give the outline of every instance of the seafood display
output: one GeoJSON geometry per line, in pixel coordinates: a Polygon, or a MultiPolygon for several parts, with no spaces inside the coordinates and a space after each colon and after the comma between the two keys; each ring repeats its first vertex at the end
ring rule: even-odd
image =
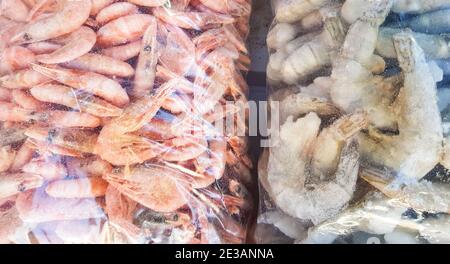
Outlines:
{"type": "MultiPolygon", "coordinates": [[[[179,0],[145,1],[47,0],[34,1],[16,0],[1,0],[0,12],[0,243],[149,243],[245,243],[254,201],[248,189],[251,179],[252,159],[248,156],[247,125],[248,88],[243,77],[249,69],[250,60],[245,41],[249,32],[251,0],[179,0]]],[[[350,160],[331,165],[345,171],[355,161],[355,143],[342,147],[350,153],[350,160]]]]}
{"type": "Polygon", "coordinates": [[[270,57],[267,67],[271,112],[270,142],[260,158],[258,169],[260,188],[260,204],[255,237],[259,243],[449,243],[450,186],[448,182],[450,165],[449,153],[450,65],[449,39],[450,25],[450,1],[354,0],[307,1],[303,0],[273,0],[274,21],[267,38],[270,57]]]}

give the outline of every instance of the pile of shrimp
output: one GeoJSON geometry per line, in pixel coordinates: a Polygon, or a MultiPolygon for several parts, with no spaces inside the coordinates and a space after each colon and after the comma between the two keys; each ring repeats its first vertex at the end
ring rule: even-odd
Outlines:
{"type": "Polygon", "coordinates": [[[245,243],[251,199],[246,187],[250,183],[252,163],[247,154],[246,126],[248,89],[243,77],[250,63],[245,43],[251,7],[250,0],[1,0],[0,12],[0,243],[245,243]],[[232,121],[234,130],[224,133],[217,125],[225,120],[232,121]]]}
{"type": "Polygon", "coordinates": [[[268,35],[267,42],[271,54],[267,72],[272,92],[270,102],[280,110],[271,112],[272,124],[281,124],[279,133],[270,135],[272,147],[266,149],[260,160],[258,171],[262,188],[261,211],[258,219],[260,234],[275,233],[275,240],[308,243],[329,243],[349,240],[348,236],[358,231],[373,234],[387,243],[397,241],[415,242],[448,243],[448,215],[450,211],[450,186],[444,181],[448,176],[450,152],[448,130],[448,78],[449,42],[446,33],[450,32],[450,1],[404,0],[314,0],[275,0],[273,4],[276,20],[268,35]],[[380,222],[378,208],[387,211],[396,210],[396,216],[376,226],[371,226],[372,221],[380,222]],[[401,222],[400,218],[408,208],[416,215],[425,215],[422,219],[401,222]],[[376,195],[363,195],[372,189],[376,195]]]}

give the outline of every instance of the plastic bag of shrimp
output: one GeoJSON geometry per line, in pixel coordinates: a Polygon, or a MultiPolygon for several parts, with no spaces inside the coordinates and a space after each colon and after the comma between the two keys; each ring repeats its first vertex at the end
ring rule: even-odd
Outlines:
{"type": "Polygon", "coordinates": [[[247,153],[247,87],[244,77],[250,64],[245,41],[248,34],[251,5],[250,0],[131,0],[125,1],[103,0],[0,0],[0,243],[242,243],[246,241],[248,225],[253,204],[250,192],[252,162],[247,153]]]}
{"type": "Polygon", "coordinates": [[[257,242],[278,243],[449,243],[450,186],[448,180],[450,165],[449,125],[450,93],[450,54],[448,33],[450,33],[450,1],[442,0],[273,0],[275,20],[266,39],[270,54],[267,70],[271,110],[270,139],[259,161],[260,202],[256,235],[257,242]]]}

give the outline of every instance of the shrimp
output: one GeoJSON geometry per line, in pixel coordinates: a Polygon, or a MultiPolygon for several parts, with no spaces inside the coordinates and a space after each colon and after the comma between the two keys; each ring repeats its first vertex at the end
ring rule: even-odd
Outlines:
{"type": "Polygon", "coordinates": [[[30,64],[36,62],[36,57],[33,52],[26,48],[19,46],[14,46],[4,49],[0,56],[2,60],[0,62],[0,75],[5,75],[3,74],[11,73],[15,71],[24,69],[30,66],[30,64]]]}
{"type": "Polygon", "coordinates": [[[17,198],[16,203],[16,207],[19,213],[20,218],[25,222],[30,223],[39,223],[55,221],[84,220],[84,219],[103,218],[105,214],[94,199],[78,199],[74,198],[70,199],[62,199],[49,197],[41,190],[37,190],[35,191],[30,191],[20,194],[17,198]]]}
{"type": "Polygon", "coordinates": [[[161,151],[161,146],[150,140],[135,135],[127,134],[138,131],[147,123],[152,120],[161,107],[165,99],[172,93],[175,86],[179,83],[179,79],[173,79],[166,83],[157,90],[154,95],[148,95],[140,99],[125,109],[123,114],[110,122],[109,124],[105,125],[100,133],[96,147],[96,153],[103,159],[114,165],[130,165],[140,163],[157,156],[161,151]]]}
{"type": "Polygon", "coordinates": [[[379,190],[388,197],[396,201],[396,203],[406,207],[410,207],[416,210],[423,211],[430,213],[450,213],[450,200],[449,187],[447,183],[430,182],[425,180],[407,185],[398,184],[395,180],[395,175],[393,172],[384,170],[383,171],[373,168],[364,168],[361,172],[361,177],[370,184],[379,190]]]}
{"type": "Polygon", "coordinates": [[[72,32],[81,27],[88,18],[92,5],[91,0],[85,0],[69,1],[65,0],[62,8],[54,14],[40,20],[30,22],[17,34],[11,38],[10,43],[21,44],[32,43],[52,39],[72,32]]]}
{"type": "Polygon", "coordinates": [[[0,86],[9,89],[28,89],[43,83],[50,82],[51,79],[44,75],[35,71],[30,69],[22,70],[14,73],[0,77],[0,86]]]}
{"type": "Polygon", "coordinates": [[[139,98],[151,92],[153,88],[155,79],[156,71],[156,65],[158,61],[157,38],[157,23],[156,19],[152,17],[149,25],[143,36],[142,44],[138,59],[138,63],[136,69],[133,91],[133,98],[139,98]]]}
{"type": "Polygon", "coordinates": [[[32,144],[27,139],[20,147],[16,153],[15,158],[10,168],[11,173],[12,172],[17,172],[22,169],[22,167],[28,163],[32,158],[34,154],[35,153],[32,144]]]}
{"type": "MultiPolygon", "coordinates": [[[[450,50],[448,41],[446,38],[439,35],[432,35],[414,32],[410,33],[412,34],[419,45],[424,51],[428,59],[445,59],[450,57],[450,50]]],[[[384,57],[389,58],[395,58],[397,56],[393,40],[394,35],[402,32],[402,30],[397,28],[382,27],[380,30],[376,50],[377,52],[384,57]]]]}
{"type": "Polygon", "coordinates": [[[51,53],[61,48],[61,45],[54,43],[46,41],[44,41],[40,42],[32,43],[26,46],[26,47],[36,55],[45,54],[51,53]]]}
{"type": "Polygon", "coordinates": [[[3,0],[0,4],[0,13],[1,15],[13,20],[17,21],[21,21],[23,22],[27,20],[29,9],[22,1],[23,0],[3,0]]]}
{"type": "Polygon", "coordinates": [[[34,138],[29,138],[28,140],[33,149],[37,152],[41,153],[46,156],[50,156],[53,154],[63,156],[71,157],[75,157],[79,158],[83,157],[83,153],[80,152],[75,150],[59,146],[54,144],[50,144],[47,142],[43,140],[38,140],[34,138]]]}
{"type": "Polygon", "coordinates": [[[371,65],[379,60],[374,59],[374,53],[376,46],[378,35],[379,27],[384,21],[392,5],[392,0],[380,0],[371,2],[367,12],[354,23],[351,26],[348,32],[341,51],[338,57],[333,64],[333,69],[331,77],[333,81],[330,91],[330,95],[333,102],[342,109],[348,112],[361,107],[365,91],[370,91],[376,81],[370,71],[371,65]]]}
{"type": "Polygon", "coordinates": [[[5,172],[7,173],[0,173],[0,199],[6,198],[15,195],[19,194],[19,193],[38,188],[42,186],[44,182],[43,178],[39,175],[27,173],[11,173],[5,172]]]}
{"type": "Polygon", "coordinates": [[[55,64],[67,62],[76,59],[89,52],[93,47],[95,45],[97,36],[93,30],[84,26],[73,32],[68,36],[64,38],[65,45],[49,54],[42,54],[37,56],[36,60],[42,63],[51,64],[55,64]]]}
{"type": "Polygon", "coordinates": [[[67,170],[65,166],[61,162],[48,160],[37,160],[29,162],[22,167],[22,171],[27,173],[39,175],[46,181],[51,181],[63,179],[68,176],[67,170]]]}
{"type": "Polygon", "coordinates": [[[280,0],[282,1],[277,1],[274,7],[277,21],[284,23],[291,23],[299,20],[316,10],[328,4],[333,1],[327,0],[280,0]]]}
{"type": "Polygon", "coordinates": [[[108,162],[104,161],[97,157],[90,157],[92,158],[80,159],[76,159],[76,158],[66,161],[66,165],[69,175],[73,177],[82,178],[86,178],[90,177],[92,178],[97,177],[101,177],[106,174],[111,172],[113,168],[108,162]]]}
{"type": "Polygon", "coordinates": [[[396,116],[396,122],[398,127],[399,135],[395,136],[382,135],[381,138],[375,139],[370,136],[362,136],[362,145],[363,157],[374,164],[381,164],[398,172],[400,177],[407,181],[417,181],[430,172],[441,159],[442,146],[444,140],[440,114],[437,103],[437,91],[436,84],[423,52],[410,33],[401,33],[393,37],[400,64],[404,75],[404,84],[392,106],[393,111],[396,116]]]}
{"type": "Polygon", "coordinates": [[[96,21],[100,24],[105,24],[111,21],[124,16],[135,14],[137,14],[139,10],[137,6],[131,3],[127,2],[117,2],[119,3],[114,3],[106,7],[99,12],[98,13],[96,17],[96,21]]]}
{"type": "Polygon", "coordinates": [[[44,142],[64,148],[78,152],[91,154],[94,153],[94,149],[97,139],[97,133],[90,131],[86,130],[72,129],[54,129],[46,128],[32,127],[27,129],[25,133],[29,138],[44,142]]]}
{"type": "Polygon", "coordinates": [[[2,173],[8,171],[11,167],[15,159],[16,153],[16,151],[9,146],[2,146],[4,147],[0,147],[0,173],[2,173]]]}
{"type": "Polygon", "coordinates": [[[311,165],[313,174],[318,175],[321,180],[327,179],[334,174],[339,162],[339,153],[341,152],[344,145],[350,138],[352,136],[367,126],[367,119],[364,113],[355,113],[355,114],[341,118],[331,125],[323,130],[318,137],[316,145],[313,152],[313,157],[311,165]]]}
{"type": "Polygon", "coordinates": [[[128,0],[126,1],[140,6],[151,7],[156,7],[165,5],[168,2],[165,0],[128,0]]]}
{"type": "MultiPolygon", "coordinates": [[[[444,243],[449,240],[447,229],[448,231],[449,218],[445,215],[441,215],[431,216],[427,213],[412,211],[416,217],[407,217],[404,213],[411,212],[408,208],[392,199],[388,199],[379,193],[370,193],[364,197],[364,201],[354,208],[347,210],[337,217],[321,224],[309,230],[308,237],[304,240],[298,242],[305,244],[313,243],[316,244],[332,243],[338,236],[347,236],[356,232],[365,232],[370,234],[383,235],[386,242],[389,243],[389,239],[390,234],[402,234],[402,237],[408,238],[407,242],[416,243],[420,243],[422,238],[431,243],[444,243]]],[[[403,240],[399,243],[405,243],[403,240]]]]}
{"type": "Polygon", "coordinates": [[[161,159],[168,161],[185,161],[189,160],[194,159],[201,155],[208,147],[206,139],[200,137],[185,135],[184,136],[168,140],[166,140],[162,147],[164,150],[161,154],[161,159]]]}
{"type": "Polygon", "coordinates": [[[222,15],[206,12],[182,11],[170,10],[162,7],[158,7],[153,10],[153,14],[160,19],[166,23],[171,24],[178,27],[186,29],[193,29],[198,30],[211,28],[217,25],[224,24],[232,24],[236,21],[232,16],[226,15],[222,15]]]}
{"type": "Polygon", "coordinates": [[[127,175],[121,170],[116,170],[109,174],[104,175],[104,179],[112,186],[122,193],[143,205],[157,212],[173,212],[186,204],[187,188],[183,182],[184,175],[174,170],[155,165],[150,166],[133,168],[127,175]]]}
{"type": "Polygon", "coordinates": [[[335,17],[331,17],[325,20],[325,29],[319,36],[310,42],[306,43],[287,57],[284,63],[282,70],[283,80],[289,84],[293,84],[303,80],[311,74],[319,70],[323,67],[331,64],[331,60],[337,48],[340,47],[344,40],[345,36],[343,25],[341,23],[339,18],[335,17]]]}
{"type": "Polygon", "coordinates": [[[91,72],[85,72],[76,70],[72,70],[60,68],[54,68],[42,66],[33,63],[32,69],[54,80],[74,88],[88,92],[103,98],[108,101],[117,106],[123,106],[129,104],[129,99],[128,95],[121,85],[116,81],[99,74],[91,72]]]}
{"type": "Polygon", "coordinates": [[[279,138],[275,139],[278,143],[277,147],[271,149],[268,164],[267,191],[280,209],[290,215],[301,219],[310,220],[316,224],[321,222],[335,215],[344,208],[352,196],[356,183],[359,165],[358,143],[353,137],[366,124],[359,118],[351,118],[343,117],[334,128],[338,130],[334,133],[341,133],[345,136],[338,140],[326,129],[319,134],[321,121],[316,113],[309,113],[304,117],[294,121],[291,116],[282,127],[279,138]],[[312,175],[307,174],[307,164],[312,161],[323,161],[319,164],[313,162],[317,167],[312,175]],[[291,139],[299,129],[303,131],[301,140],[293,145],[291,139]],[[322,171],[333,174],[333,179],[328,181],[320,181],[322,171]],[[333,145],[336,151],[329,157],[320,150],[333,145]],[[336,144],[343,144],[342,149],[336,148],[336,144]],[[317,135],[322,141],[316,140],[317,135]],[[336,165],[336,159],[340,160],[336,165]],[[296,160],[292,161],[293,156],[296,160]],[[296,202],[292,202],[294,198],[296,202]]]}
{"type": "Polygon", "coordinates": [[[27,233],[29,228],[24,228],[24,224],[20,218],[17,210],[15,206],[15,197],[11,197],[4,200],[0,201],[0,244],[15,243],[14,239],[19,235],[26,235],[24,234],[18,234],[21,233],[27,233]]]}
{"type": "Polygon", "coordinates": [[[119,45],[129,42],[138,40],[139,38],[143,36],[145,31],[150,24],[154,21],[152,16],[144,14],[135,14],[118,18],[108,23],[99,29],[97,33],[97,44],[103,47],[107,47],[119,45]]]}
{"type": "Polygon", "coordinates": [[[46,108],[45,104],[37,100],[33,97],[31,95],[29,92],[22,90],[13,90],[12,92],[12,96],[11,101],[16,104],[26,109],[36,110],[41,110],[46,108]]]}
{"type": "Polygon", "coordinates": [[[105,211],[108,216],[108,222],[104,224],[103,235],[105,243],[136,243],[146,241],[140,228],[133,224],[134,214],[139,204],[122,194],[116,189],[110,185],[109,185],[106,192],[105,199],[106,206],[105,211]]]}
{"type": "Polygon", "coordinates": [[[161,52],[160,57],[161,64],[173,72],[181,76],[186,75],[189,71],[195,64],[195,45],[186,33],[182,29],[175,27],[171,25],[167,25],[168,35],[167,33],[166,44],[161,52]]]}
{"type": "Polygon", "coordinates": [[[294,40],[297,35],[297,34],[301,32],[301,28],[296,25],[297,24],[285,23],[277,23],[269,32],[266,40],[268,48],[276,50],[278,50],[282,48],[288,43],[293,40],[294,40]]]}
{"type": "Polygon", "coordinates": [[[118,60],[125,61],[126,61],[139,55],[142,45],[142,40],[138,40],[124,45],[103,49],[100,51],[103,55],[111,57],[118,60]]]}
{"type": "Polygon", "coordinates": [[[80,70],[88,72],[94,72],[105,75],[121,77],[130,77],[134,75],[135,71],[131,65],[127,63],[109,56],[102,55],[93,53],[89,53],[76,59],[62,64],[62,66],[67,68],[80,70]]]}
{"type": "Polygon", "coordinates": [[[27,108],[23,108],[15,104],[7,103],[0,102],[0,120],[7,121],[15,122],[19,122],[36,123],[44,125],[48,125],[56,127],[75,127],[94,128],[100,126],[100,120],[96,117],[85,113],[61,111],[57,110],[52,110],[36,112],[34,109],[27,108]]]}
{"type": "Polygon", "coordinates": [[[81,178],[79,179],[75,179],[63,180],[55,181],[49,184],[45,189],[47,194],[52,197],[59,198],[90,198],[106,196],[105,195],[108,184],[106,181],[101,178],[81,178]]]}

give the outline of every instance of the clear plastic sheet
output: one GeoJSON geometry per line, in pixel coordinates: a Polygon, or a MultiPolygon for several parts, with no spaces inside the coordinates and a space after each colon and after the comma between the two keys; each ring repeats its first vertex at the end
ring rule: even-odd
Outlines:
{"type": "Polygon", "coordinates": [[[450,187],[448,183],[449,154],[448,135],[448,108],[450,101],[448,90],[448,61],[450,57],[448,42],[450,1],[356,0],[293,0],[273,0],[274,20],[267,38],[270,57],[267,69],[271,109],[271,131],[270,142],[259,161],[260,201],[258,220],[255,237],[260,243],[449,243],[450,187]]]}
{"type": "Polygon", "coordinates": [[[0,243],[245,243],[253,200],[247,188],[251,182],[250,171],[253,163],[247,155],[247,103],[248,89],[244,77],[250,63],[245,42],[248,32],[251,0],[166,0],[156,1],[44,0],[1,0],[0,20],[0,243]]]}

